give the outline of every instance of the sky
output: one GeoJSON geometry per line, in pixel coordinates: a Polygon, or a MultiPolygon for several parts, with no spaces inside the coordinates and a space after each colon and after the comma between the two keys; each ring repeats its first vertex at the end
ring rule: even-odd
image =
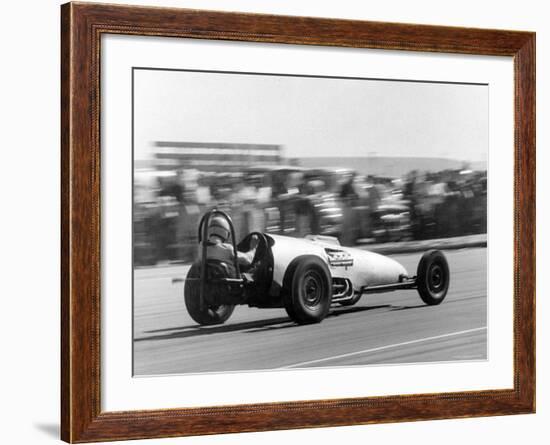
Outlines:
{"type": "Polygon", "coordinates": [[[430,83],[339,78],[320,78],[271,75],[214,73],[136,69],[134,73],[134,159],[147,159],[151,157],[154,141],[180,141],[275,144],[284,146],[284,157],[337,156],[398,156],[437,157],[470,161],[486,161],[488,145],[488,85],[430,83]]]}

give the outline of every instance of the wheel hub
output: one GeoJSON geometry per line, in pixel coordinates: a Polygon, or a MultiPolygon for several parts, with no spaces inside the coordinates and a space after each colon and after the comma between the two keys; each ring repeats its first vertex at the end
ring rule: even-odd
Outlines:
{"type": "Polygon", "coordinates": [[[304,303],[308,306],[313,307],[319,304],[321,300],[323,292],[323,286],[320,277],[316,274],[310,271],[304,278],[303,287],[304,303]]]}
{"type": "Polygon", "coordinates": [[[428,275],[428,280],[430,287],[433,291],[438,292],[443,288],[444,284],[444,272],[440,265],[434,263],[430,269],[428,275]]]}

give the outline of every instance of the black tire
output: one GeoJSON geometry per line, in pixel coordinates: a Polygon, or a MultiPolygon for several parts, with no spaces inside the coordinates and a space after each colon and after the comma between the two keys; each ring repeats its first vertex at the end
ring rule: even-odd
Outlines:
{"type": "Polygon", "coordinates": [[[327,266],[320,258],[313,256],[307,256],[298,259],[288,268],[285,283],[283,296],[284,306],[287,313],[292,320],[299,324],[306,324],[317,323],[323,320],[327,315],[330,308],[332,296],[331,276],[327,266]]]}
{"type": "Polygon", "coordinates": [[[423,255],[418,265],[417,272],[417,289],[422,301],[429,305],[438,305],[443,301],[447,293],[450,281],[449,267],[446,259],[443,253],[437,250],[430,250],[423,255]]]}
{"type": "Polygon", "coordinates": [[[186,280],[184,288],[184,297],[187,310],[192,319],[200,325],[213,325],[222,324],[230,317],[234,310],[235,305],[224,305],[214,306],[206,304],[202,311],[200,307],[200,280],[196,279],[200,277],[200,263],[196,263],[191,266],[186,278],[193,278],[190,280],[186,280]]]}

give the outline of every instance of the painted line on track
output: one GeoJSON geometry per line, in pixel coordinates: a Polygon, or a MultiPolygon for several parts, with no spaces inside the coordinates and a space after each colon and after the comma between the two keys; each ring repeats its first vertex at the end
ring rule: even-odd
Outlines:
{"type": "Polygon", "coordinates": [[[487,326],[460,331],[419,339],[384,346],[373,348],[363,350],[329,357],[286,365],[276,369],[283,369],[294,368],[316,363],[318,363],[364,354],[381,351],[393,348],[415,344],[435,340],[461,335],[480,331],[487,330],[487,326]]]}

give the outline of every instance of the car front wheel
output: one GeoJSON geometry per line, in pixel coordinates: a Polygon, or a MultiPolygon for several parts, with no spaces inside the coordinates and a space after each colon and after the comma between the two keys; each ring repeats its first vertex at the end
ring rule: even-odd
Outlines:
{"type": "Polygon", "coordinates": [[[417,272],[417,289],[422,300],[429,305],[439,305],[444,299],[448,290],[450,279],[449,267],[446,259],[443,253],[437,250],[430,250],[423,255],[418,265],[417,272]]]}

